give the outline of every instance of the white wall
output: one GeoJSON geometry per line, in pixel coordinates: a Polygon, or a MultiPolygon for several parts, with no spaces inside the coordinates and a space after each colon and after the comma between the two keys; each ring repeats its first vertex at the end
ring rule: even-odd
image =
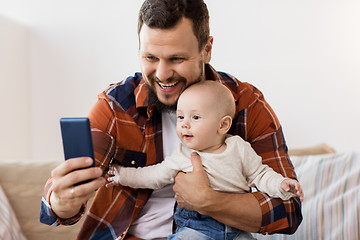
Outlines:
{"type": "MultiPolygon", "coordinates": [[[[291,0],[255,1],[233,0],[223,1],[207,0],[211,18],[211,33],[215,37],[212,64],[217,69],[231,73],[243,81],[251,82],[261,90],[277,114],[282,124],[289,147],[300,147],[325,142],[339,151],[355,150],[359,152],[360,144],[356,136],[360,134],[358,121],[360,114],[359,108],[360,72],[360,2],[353,0],[309,0],[299,1],[291,0]]],[[[65,116],[85,116],[96,100],[96,95],[110,83],[119,81],[139,70],[137,55],[138,42],[136,33],[137,13],[142,1],[94,0],[55,0],[51,1],[39,0],[0,0],[0,14],[20,22],[29,28],[30,66],[30,88],[31,110],[30,114],[31,158],[43,159],[62,158],[62,153],[58,119],[65,116]]]]}
{"type": "Polygon", "coordinates": [[[212,33],[216,36],[213,64],[219,69],[224,69],[233,73],[241,79],[252,83],[262,91],[277,114],[282,124],[288,145],[292,147],[300,147],[325,142],[334,147],[339,151],[354,150],[360,151],[360,141],[356,138],[360,133],[360,93],[360,1],[350,0],[325,0],[287,1],[240,1],[227,9],[221,8],[216,1],[210,1],[213,10],[221,9],[223,11],[213,11],[212,17],[213,29],[212,33]],[[231,23],[234,33],[228,33],[229,28],[223,23],[231,23]]]}
{"type": "Polygon", "coordinates": [[[28,71],[28,35],[26,27],[18,23],[0,15],[0,109],[1,113],[0,122],[0,159],[12,158],[13,159],[27,159],[30,155],[30,134],[29,130],[30,126],[29,121],[30,115],[28,71]]]}

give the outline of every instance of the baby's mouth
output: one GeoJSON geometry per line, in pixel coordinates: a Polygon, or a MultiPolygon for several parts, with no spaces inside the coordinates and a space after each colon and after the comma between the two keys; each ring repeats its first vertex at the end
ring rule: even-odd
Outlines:
{"type": "Polygon", "coordinates": [[[186,140],[190,139],[194,136],[191,135],[183,135],[186,140]]]}

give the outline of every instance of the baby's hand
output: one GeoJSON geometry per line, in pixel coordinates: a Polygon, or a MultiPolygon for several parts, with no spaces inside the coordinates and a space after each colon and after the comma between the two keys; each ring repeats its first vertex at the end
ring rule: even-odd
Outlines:
{"type": "Polygon", "coordinates": [[[294,194],[299,197],[301,202],[303,201],[304,197],[303,191],[301,187],[301,186],[298,181],[297,181],[293,179],[287,178],[281,182],[281,187],[284,191],[293,193],[294,194]]]}
{"type": "Polygon", "coordinates": [[[108,183],[105,185],[108,189],[108,187],[117,186],[119,185],[119,178],[120,166],[116,164],[112,164],[110,168],[109,167],[108,175],[111,176],[107,178],[108,183]]]}

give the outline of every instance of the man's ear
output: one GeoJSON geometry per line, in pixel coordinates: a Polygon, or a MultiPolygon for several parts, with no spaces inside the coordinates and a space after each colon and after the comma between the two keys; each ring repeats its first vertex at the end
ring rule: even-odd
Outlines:
{"type": "Polygon", "coordinates": [[[207,64],[210,62],[211,58],[212,48],[213,42],[213,38],[214,37],[210,36],[207,42],[204,47],[203,51],[204,57],[204,63],[207,64]]]}
{"type": "Polygon", "coordinates": [[[218,131],[218,133],[223,135],[227,133],[230,129],[232,124],[232,118],[228,115],[226,116],[225,116],[221,119],[220,124],[218,131]]]}

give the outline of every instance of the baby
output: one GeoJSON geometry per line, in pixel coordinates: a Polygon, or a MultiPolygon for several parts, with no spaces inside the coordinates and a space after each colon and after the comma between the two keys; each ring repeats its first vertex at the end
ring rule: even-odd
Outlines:
{"type": "MultiPolygon", "coordinates": [[[[193,168],[190,158],[191,153],[195,151],[200,155],[203,166],[208,176],[211,188],[215,190],[236,193],[250,192],[250,187],[257,187],[260,191],[268,194],[273,197],[278,197],[286,200],[296,195],[303,201],[303,194],[301,186],[296,180],[283,177],[267,165],[263,165],[261,159],[252,148],[250,144],[238,136],[232,136],[227,134],[232,124],[232,120],[235,114],[235,102],[231,91],[219,82],[207,80],[188,87],[180,96],[177,105],[177,120],[176,131],[181,143],[176,151],[159,164],[140,168],[129,168],[113,164],[110,169],[107,187],[115,186],[120,184],[134,188],[143,188],[158,189],[174,182],[174,178],[179,171],[191,172],[193,168]]],[[[251,240],[251,235],[234,228],[227,226],[208,216],[203,216],[196,212],[177,207],[174,217],[177,228],[176,233],[169,236],[169,239],[213,239],[232,239],[243,234],[243,240],[247,235],[251,240]]]]}

